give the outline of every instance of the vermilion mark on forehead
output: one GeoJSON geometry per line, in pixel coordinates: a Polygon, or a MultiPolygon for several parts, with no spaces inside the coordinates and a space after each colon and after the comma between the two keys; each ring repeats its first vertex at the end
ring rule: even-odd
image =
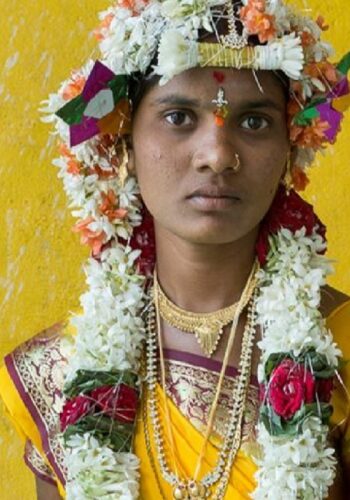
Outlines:
{"type": "Polygon", "coordinates": [[[225,78],[225,74],[223,72],[215,70],[213,73],[213,76],[216,81],[220,84],[224,82],[225,78]]]}

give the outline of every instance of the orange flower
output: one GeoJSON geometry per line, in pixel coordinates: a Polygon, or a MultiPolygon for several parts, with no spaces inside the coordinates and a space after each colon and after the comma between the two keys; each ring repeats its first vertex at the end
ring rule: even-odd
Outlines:
{"type": "Polygon", "coordinates": [[[112,222],[117,219],[121,219],[120,220],[125,218],[127,214],[127,210],[123,208],[117,208],[118,202],[117,196],[111,188],[107,193],[102,192],[102,203],[99,207],[100,213],[107,216],[109,221],[112,222]]]}
{"type": "Polygon", "coordinates": [[[88,170],[90,175],[97,174],[99,178],[100,179],[109,180],[114,178],[117,177],[118,173],[113,164],[111,160],[112,167],[114,167],[109,170],[102,169],[99,165],[96,165],[88,170]]]}
{"type": "Polygon", "coordinates": [[[306,66],[304,72],[312,78],[316,78],[322,80],[327,80],[328,83],[332,84],[336,84],[338,80],[337,72],[334,65],[328,61],[323,61],[318,63],[311,63],[306,66]]]}
{"type": "Polygon", "coordinates": [[[93,34],[98,42],[104,40],[105,36],[103,34],[103,30],[109,28],[114,17],[114,13],[110,13],[105,17],[97,28],[93,31],[93,34]]]}
{"type": "Polygon", "coordinates": [[[325,18],[324,20],[323,16],[318,16],[317,20],[316,21],[317,24],[322,31],[327,31],[329,29],[329,25],[325,25],[325,18]]]}
{"type": "Polygon", "coordinates": [[[295,97],[293,98],[302,104],[305,104],[305,97],[303,91],[303,87],[300,81],[292,81],[291,84],[291,90],[292,90],[295,97]]]}
{"type": "Polygon", "coordinates": [[[64,100],[70,100],[79,95],[82,91],[84,87],[86,82],[86,78],[82,76],[73,76],[73,81],[66,86],[63,91],[62,96],[64,100]]]}
{"type": "Polygon", "coordinates": [[[295,190],[300,191],[304,191],[310,181],[303,169],[295,165],[292,169],[291,171],[291,175],[292,185],[295,190]]]}
{"type": "Polygon", "coordinates": [[[320,118],[317,118],[312,121],[312,125],[303,127],[296,125],[292,125],[290,131],[290,138],[293,144],[301,147],[320,148],[327,139],[325,135],[325,131],[329,129],[329,123],[321,120],[320,118]]]}
{"type": "Polygon", "coordinates": [[[240,8],[240,17],[245,26],[251,34],[255,34],[259,36],[259,41],[263,43],[273,39],[276,33],[275,21],[275,17],[265,13],[265,0],[249,0],[247,6],[240,8]]]}
{"type": "Polygon", "coordinates": [[[71,159],[75,158],[74,157],[74,156],[68,147],[65,143],[60,143],[58,148],[59,152],[61,155],[71,159]]]}
{"type": "Polygon", "coordinates": [[[122,8],[128,9],[133,11],[135,6],[135,1],[133,0],[119,0],[118,2],[119,6],[124,7],[122,8]]]}
{"type": "Polygon", "coordinates": [[[292,98],[291,97],[287,104],[287,113],[288,117],[294,117],[297,113],[301,111],[302,108],[300,104],[296,99],[292,98]]]}
{"type": "Polygon", "coordinates": [[[81,172],[82,168],[82,164],[78,161],[74,159],[72,159],[68,161],[68,165],[67,172],[73,175],[79,175],[81,172]]]}
{"type": "Polygon", "coordinates": [[[142,8],[148,4],[150,0],[137,0],[139,1],[133,0],[118,0],[117,4],[123,8],[124,8],[132,11],[133,15],[134,16],[138,14],[142,8]]]}
{"type": "Polygon", "coordinates": [[[81,244],[87,244],[92,250],[93,255],[97,255],[99,254],[104,243],[105,243],[106,235],[103,231],[95,232],[91,230],[88,226],[95,221],[92,216],[85,219],[79,222],[74,226],[72,230],[77,233],[81,233],[81,244]]]}
{"type": "Polygon", "coordinates": [[[302,45],[304,48],[314,44],[315,43],[315,39],[312,34],[308,31],[303,31],[301,34],[300,38],[301,38],[302,45]]]}

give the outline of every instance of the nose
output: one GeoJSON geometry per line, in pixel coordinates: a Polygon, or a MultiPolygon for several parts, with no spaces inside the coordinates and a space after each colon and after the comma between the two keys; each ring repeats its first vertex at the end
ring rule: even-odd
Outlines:
{"type": "Polygon", "coordinates": [[[201,132],[201,139],[198,143],[199,146],[193,157],[193,166],[198,171],[212,170],[215,174],[221,174],[227,171],[238,172],[237,163],[240,161],[237,149],[234,144],[234,139],[232,135],[232,131],[225,125],[223,127],[219,127],[213,123],[205,133],[201,132]]]}

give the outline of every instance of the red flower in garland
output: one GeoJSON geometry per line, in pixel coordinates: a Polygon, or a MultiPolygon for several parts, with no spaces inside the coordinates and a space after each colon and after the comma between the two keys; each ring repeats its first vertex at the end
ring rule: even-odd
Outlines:
{"type": "Polygon", "coordinates": [[[276,414],[287,420],[293,417],[296,412],[300,409],[303,404],[313,403],[315,400],[315,392],[316,384],[315,379],[311,372],[301,365],[287,358],[279,365],[272,372],[268,388],[267,398],[272,408],[276,414]]]}
{"type": "Polygon", "coordinates": [[[63,410],[60,415],[60,421],[61,431],[64,432],[68,425],[73,425],[88,414],[90,413],[93,407],[91,398],[84,395],[80,395],[67,401],[64,406],[63,410]]]}
{"type": "Polygon", "coordinates": [[[321,379],[317,380],[316,385],[316,391],[319,401],[325,403],[329,403],[331,399],[332,393],[334,386],[334,379],[332,378],[328,378],[326,379],[321,379]]]}
{"type": "Polygon", "coordinates": [[[317,226],[317,231],[325,240],[326,229],[315,213],[312,206],[304,200],[293,190],[288,194],[283,186],[280,186],[273,202],[267,214],[261,224],[260,231],[256,246],[256,251],[260,263],[263,267],[266,262],[269,249],[269,244],[268,237],[276,233],[282,228],[288,229],[294,233],[304,227],[308,236],[312,234],[314,228],[317,226]]]}
{"type": "Polygon", "coordinates": [[[138,400],[138,394],[136,390],[124,384],[121,384],[116,386],[112,386],[108,385],[97,388],[90,392],[91,397],[94,401],[95,405],[106,415],[114,419],[124,423],[131,423],[135,420],[138,400]]]}
{"type": "Polygon", "coordinates": [[[141,250],[141,254],[137,260],[138,272],[147,277],[152,276],[155,264],[155,239],[153,218],[146,208],[144,207],[141,214],[142,216],[142,221],[141,225],[135,228],[130,243],[131,248],[141,250]]]}

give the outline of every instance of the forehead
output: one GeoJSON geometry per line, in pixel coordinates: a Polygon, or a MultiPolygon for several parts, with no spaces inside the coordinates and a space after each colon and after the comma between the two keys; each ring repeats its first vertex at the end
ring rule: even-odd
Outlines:
{"type": "Polygon", "coordinates": [[[211,68],[195,68],[185,71],[171,79],[168,83],[162,86],[158,84],[153,86],[145,97],[147,101],[154,104],[161,103],[167,96],[176,94],[193,99],[208,101],[210,102],[217,93],[219,87],[223,87],[225,91],[225,96],[232,104],[237,103],[244,102],[248,100],[256,101],[260,99],[267,99],[276,104],[276,105],[285,106],[286,100],[286,89],[285,84],[279,76],[271,71],[264,71],[240,70],[229,68],[211,68]]]}

